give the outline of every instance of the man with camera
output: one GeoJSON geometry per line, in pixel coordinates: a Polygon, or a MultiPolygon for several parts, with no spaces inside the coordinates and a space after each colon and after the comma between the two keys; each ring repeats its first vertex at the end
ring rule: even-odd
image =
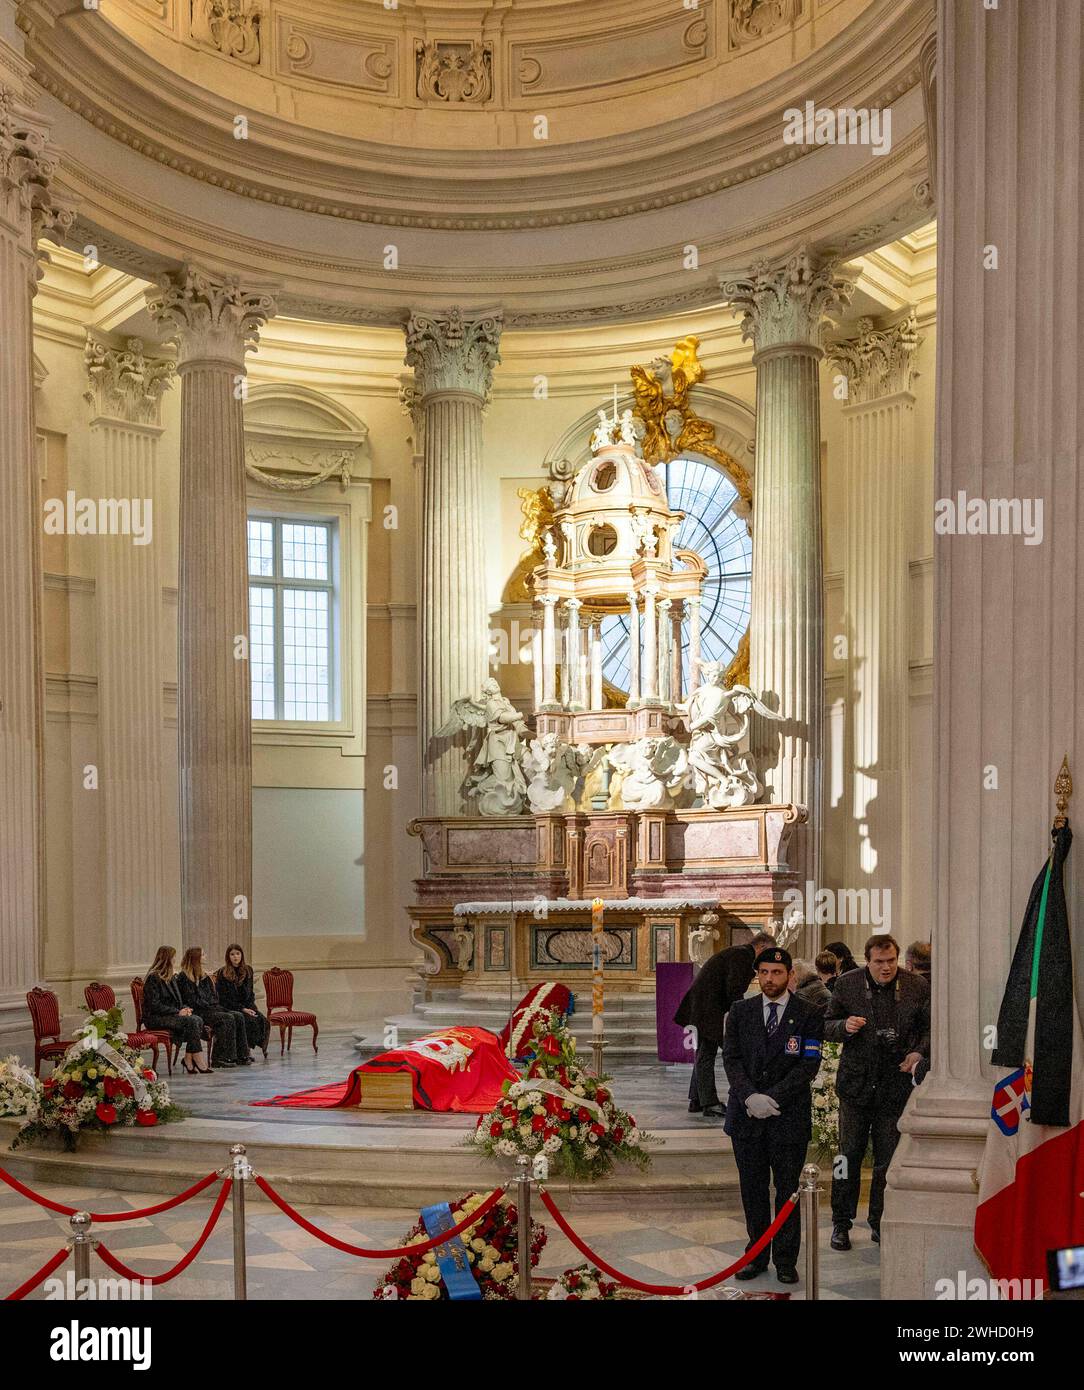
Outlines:
{"type": "Polygon", "coordinates": [[[879,1243],[887,1170],[899,1138],[898,1122],[912,1089],[912,1071],[929,1054],[930,986],[920,976],[899,968],[899,944],[888,934],[870,936],[864,947],[866,966],[846,973],[837,980],[825,1019],[824,1039],[843,1044],[836,1082],[839,1105],[839,1156],[832,1186],[832,1250],[850,1250],[849,1231],[857,1213],[863,1158],[872,1135],[874,1169],[869,1200],[869,1221],[873,1240],[879,1243]]]}

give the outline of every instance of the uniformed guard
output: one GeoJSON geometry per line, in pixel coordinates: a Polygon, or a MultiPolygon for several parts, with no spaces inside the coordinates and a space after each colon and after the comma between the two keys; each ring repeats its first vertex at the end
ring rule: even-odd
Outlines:
{"type": "MultiPolygon", "coordinates": [[[[762,994],[736,1002],[729,1011],[723,1046],[723,1060],[730,1087],[724,1128],[732,1141],[749,1239],[746,1248],[751,1248],[772,1222],[771,1186],[774,1181],[776,1215],[797,1190],[811,1135],[811,1085],[820,1067],[823,1023],[821,1012],[789,992],[788,983],[792,962],[788,951],[773,946],[758,956],[756,973],[762,994]]],[[[771,1257],[780,1283],[795,1284],[801,1236],[800,1216],[796,1208],[768,1249],[734,1276],[740,1280],[752,1279],[765,1270],[771,1257]]]]}

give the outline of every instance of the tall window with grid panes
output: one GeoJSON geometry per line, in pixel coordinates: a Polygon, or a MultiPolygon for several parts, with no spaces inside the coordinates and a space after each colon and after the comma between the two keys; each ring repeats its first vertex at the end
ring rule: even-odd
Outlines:
{"type": "Polygon", "coordinates": [[[334,678],[336,569],[335,524],[330,521],[252,515],[248,521],[248,559],[250,594],[250,660],[252,679],[252,716],[254,720],[292,722],[331,722],[337,718],[338,694],[334,678]]]}

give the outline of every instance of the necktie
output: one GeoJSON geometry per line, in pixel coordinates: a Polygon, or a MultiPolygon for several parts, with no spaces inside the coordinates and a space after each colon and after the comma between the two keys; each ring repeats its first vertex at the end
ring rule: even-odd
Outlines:
{"type": "Polygon", "coordinates": [[[779,1006],[776,1002],[769,1003],[769,1015],[766,1026],[766,1030],[769,1037],[773,1035],[778,1025],[777,1011],[779,1006]]]}

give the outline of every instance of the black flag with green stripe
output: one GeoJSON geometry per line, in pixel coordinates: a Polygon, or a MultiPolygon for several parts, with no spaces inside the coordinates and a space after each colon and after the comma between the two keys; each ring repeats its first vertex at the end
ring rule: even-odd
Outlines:
{"type": "Polygon", "coordinates": [[[1068,824],[1052,831],[1053,844],[1049,858],[1033,884],[998,1017],[997,1044],[992,1063],[1014,1068],[1032,1064],[1030,1121],[1037,1125],[1064,1126],[1069,1125],[1073,1052],[1074,998],[1071,945],[1063,878],[1064,865],[1073,839],[1068,824]],[[1032,1046],[1028,1047],[1029,1021],[1034,1023],[1032,1046]]]}

